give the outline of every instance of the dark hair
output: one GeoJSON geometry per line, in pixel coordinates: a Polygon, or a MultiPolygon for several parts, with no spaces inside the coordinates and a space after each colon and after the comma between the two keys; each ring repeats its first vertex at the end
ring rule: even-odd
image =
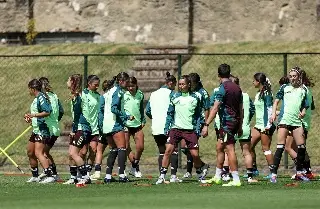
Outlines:
{"type": "Polygon", "coordinates": [[[170,72],[166,72],[166,78],[165,79],[166,83],[173,82],[171,83],[176,83],[177,81],[176,77],[170,74],[170,72]]]}
{"type": "Polygon", "coordinates": [[[197,85],[196,89],[204,88],[203,87],[203,86],[201,82],[199,74],[195,73],[190,73],[189,76],[191,83],[196,83],[197,85]]]}
{"type": "Polygon", "coordinates": [[[128,82],[132,84],[137,85],[138,84],[137,79],[133,76],[129,77],[129,78],[128,82]]]}
{"type": "Polygon", "coordinates": [[[120,72],[116,77],[116,83],[119,83],[119,81],[125,81],[129,79],[129,75],[125,72],[120,72]]]}
{"type": "Polygon", "coordinates": [[[44,94],[49,103],[50,103],[50,101],[48,95],[47,96],[45,89],[44,91],[42,83],[39,80],[35,79],[33,79],[28,83],[28,87],[32,89],[34,89],[44,94]]]}
{"type": "Polygon", "coordinates": [[[240,85],[240,82],[238,77],[231,75],[230,75],[229,79],[233,82],[238,85],[240,85]]]}
{"type": "Polygon", "coordinates": [[[289,84],[290,82],[288,77],[286,76],[282,76],[284,77],[280,78],[279,83],[279,85],[289,84]]]}
{"type": "Polygon", "coordinates": [[[305,86],[310,87],[314,87],[315,84],[313,83],[311,78],[308,77],[305,71],[301,69],[300,73],[301,71],[302,82],[305,86]]]}
{"type": "Polygon", "coordinates": [[[105,92],[111,89],[113,86],[117,78],[115,75],[112,79],[113,80],[105,80],[102,84],[102,88],[104,92],[105,92]]]}
{"type": "Polygon", "coordinates": [[[218,74],[220,78],[228,78],[230,77],[230,73],[231,73],[230,67],[229,65],[224,63],[225,64],[221,64],[218,68],[218,74]]]}
{"type": "Polygon", "coordinates": [[[71,87],[72,92],[75,92],[76,94],[80,94],[80,93],[82,90],[82,75],[80,74],[74,74],[70,76],[70,81],[72,82],[71,87]]]}
{"type": "Polygon", "coordinates": [[[88,88],[88,84],[89,84],[95,81],[100,81],[100,78],[96,75],[89,75],[87,79],[87,86],[88,88]]]}
{"type": "Polygon", "coordinates": [[[40,77],[42,78],[39,78],[40,83],[41,81],[42,87],[42,91],[45,92],[50,92],[52,91],[52,87],[50,86],[48,78],[44,77],[40,77]]]}
{"type": "Polygon", "coordinates": [[[190,93],[191,89],[191,80],[189,75],[182,75],[180,79],[184,79],[189,87],[188,90],[190,93]]]}
{"type": "Polygon", "coordinates": [[[254,79],[260,83],[263,87],[260,91],[259,99],[263,98],[265,96],[265,92],[267,92],[267,94],[272,94],[271,85],[266,76],[264,73],[257,73],[254,75],[254,79]]]}

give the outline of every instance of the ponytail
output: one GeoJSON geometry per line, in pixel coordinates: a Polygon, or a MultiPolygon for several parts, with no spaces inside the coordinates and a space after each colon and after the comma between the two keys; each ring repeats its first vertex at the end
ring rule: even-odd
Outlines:
{"type": "Polygon", "coordinates": [[[269,79],[268,79],[264,73],[256,73],[254,76],[255,80],[261,84],[262,86],[261,90],[260,91],[259,99],[261,99],[265,97],[267,93],[268,94],[272,95],[270,94],[272,94],[271,83],[269,79]]]}
{"type": "Polygon", "coordinates": [[[170,72],[166,72],[166,78],[165,79],[166,83],[167,83],[171,82],[176,83],[177,81],[176,77],[170,74],[170,72]]]}
{"type": "Polygon", "coordinates": [[[102,84],[102,88],[104,92],[105,92],[109,90],[113,87],[115,82],[117,78],[115,75],[111,80],[105,80],[102,84]]]}

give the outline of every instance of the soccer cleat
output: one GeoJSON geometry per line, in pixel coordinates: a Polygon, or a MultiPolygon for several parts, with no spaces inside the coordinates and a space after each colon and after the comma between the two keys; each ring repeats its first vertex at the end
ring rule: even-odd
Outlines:
{"type": "Polygon", "coordinates": [[[237,187],[241,186],[241,181],[230,181],[229,183],[225,184],[224,184],[221,186],[227,187],[236,186],[237,187]]]}
{"type": "Polygon", "coordinates": [[[57,173],[56,175],[52,175],[55,179],[55,181],[57,181],[61,179],[59,175],[57,173]]]}
{"type": "Polygon", "coordinates": [[[187,178],[192,178],[192,174],[188,172],[184,174],[183,178],[189,179],[187,178]]]}
{"type": "Polygon", "coordinates": [[[42,181],[38,182],[42,184],[50,183],[54,183],[55,182],[55,178],[51,176],[49,177],[44,178],[42,181]]]}
{"type": "MultiPolygon", "coordinates": [[[[259,170],[254,170],[253,173],[254,178],[255,177],[259,176],[259,170]]],[[[242,176],[244,177],[242,178],[248,178],[248,175],[246,174],[242,176]]]]}
{"type": "Polygon", "coordinates": [[[38,182],[40,181],[39,177],[32,177],[28,179],[27,183],[38,182]]]}
{"type": "Polygon", "coordinates": [[[100,179],[101,175],[101,171],[95,171],[94,174],[93,173],[90,177],[91,180],[96,180],[100,179]]]}
{"type": "Polygon", "coordinates": [[[177,177],[171,177],[170,179],[170,183],[180,183],[183,181],[181,180],[177,177]]]}
{"type": "Polygon", "coordinates": [[[156,185],[162,184],[165,183],[165,179],[160,177],[159,177],[156,183],[156,185]]]}
{"type": "Polygon", "coordinates": [[[213,183],[218,185],[222,184],[222,179],[215,176],[214,177],[208,180],[201,180],[201,183],[206,184],[213,184],[213,183]]]}
{"type": "Polygon", "coordinates": [[[78,183],[78,180],[76,179],[70,178],[70,179],[62,184],[67,185],[69,185],[78,183]]]}
{"type": "Polygon", "coordinates": [[[277,176],[272,175],[270,179],[270,182],[273,183],[277,183],[277,176]]]}
{"type": "Polygon", "coordinates": [[[135,174],[136,179],[137,178],[141,178],[142,176],[142,175],[140,171],[136,171],[135,174]]]}
{"type": "Polygon", "coordinates": [[[273,176],[270,174],[269,175],[262,177],[265,179],[269,179],[273,176]]]}
{"type": "Polygon", "coordinates": [[[254,179],[250,177],[247,179],[248,183],[257,183],[259,181],[255,179],[254,179]]]}
{"type": "Polygon", "coordinates": [[[129,175],[131,175],[135,177],[136,178],[141,178],[142,176],[142,175],[138,168],[131,168],[130,172],[129,170],[129,175]]]}
{"type": "Polygon", "coordinates": [[[44,172],[40,174],[38,178],[41,179],[45,178],[47,176],[44,172]]]}
{"type": "Polygon", "coordinates": [[[205,178],[208,173],[209,166],[210,165],[207,164],[203,165],[200,169],[201,173],[197,173],[198,178],[200,182],[205,179],[205,178]]]}
{"type": "Polygon", "coordinates": [[[81,179],[78,183],[75,183],[78,185],[91,184],[91,179],[89,178],[85,179],[81,179]]]}
{"type": "Polygon", "coordinates": [[[223,181],[230,181],[231,178],[229,174],[227,173],[221,175],[223,181]]]}
{"type": "Polygon", "coordinates": [[[316,177],[316,175],[315,174],[311,172],[312,173],[307,173],[305,174],[307,178],[311,180],[311,179],[315,179],[316,177]]]}
{"type": "Polygon", "coordinates": [[[296,179],[296,174],[295,174],[291,176],[291,179],[294,180],[296,179]]]}
{"type": "Polygon", "coordinates": [[[296,174],[295,179],[296,180],[300,181],[309,182],[310,180],[311,179],[307,178],[305,174],[296,174]]]}
{"type": "Polygon", "coordinates": [[[131,181],[127,178],[127,176],[123,177],[119,177],[119,183],[126,183],[131,181]]]}

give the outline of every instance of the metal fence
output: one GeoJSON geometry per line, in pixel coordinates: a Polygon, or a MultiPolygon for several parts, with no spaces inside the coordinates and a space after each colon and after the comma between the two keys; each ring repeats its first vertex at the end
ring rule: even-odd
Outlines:
{"type": "MultiPolygon", "coordinates": [[[[315,83],[320,79],[320,74],[318,70],[320,63],[320,53],[258,53],[254,54],[166,54],[159,62],[158,55],[146,55],[155,58],[145,61],[137,58],[147,54],[112,55],[98,54],[74,55],[44,55],[0,56],[1,87],[0,92],[1,104],[0,115],[2,124],[0,130],[0,146],[4,148],[26,129],[28,125],[23,121],[23,116],[29,109],[32,99],[28,93],[27,83],[32,79],[44,76],[49,78],[54,91],[59,97],[62,102],[66,113],[61,122],[61,129],[67,132],[72,122],[69,101],[69,95],[66,83],[69,76],[75,73],[82,73],[85,77],[91,74],[97,74],[102,80],[109,79],[120,72],[132,70],[138,62],[145,62],[146,69],[155,66],[164,65],[166,69],[176,72],[177,77],[196,71],[201,77],[204,86],[210,94],[214,88],[218,86],[217,67],[222,63],[228,63],[231,67],[232,74],[239,77],[241,88],[253,98],[256,91],[252,84],[254,72],[263,72],[268,76],[272,83],[274,94],[279,88],[278,81],[282,76],[287,74],[287,69],[298,65],[303,68],[315,83]]],[[[318,148],[320,144],[317,134],[319,120],[317,108],[319,91],[317,85],[312,89],[315,101],[316,107],[312,117],[312,127],[309,135],[307,148],[310,154],[312,165],[319,165],[320,155],[318,148]]],[[[144,130],[145,136],[145,150],[140,164],[150,165],[156,167],[158,154],[156,145],[151,134],[150,125],[149,119],[144,130]]],[[[28,160],[25,150],[30,131],[7,150],[8,154],[21,166],[28,167],[28,160]]],[[[210,137],[200,140],[200,152],[204,160],[215,165],[215,134],[211,132],[210,137]]],[[[66,139],[62,137],[56,147],[53,148],[53,154],[58,164],[67,165],[68,161],[66,139]]],[[[9,169],[10,162],[1,154],[0,159],[0,171],[9,169]]],[[[257,145],[257,158],[259,166],[267,166],[262,153],[257,145]]],[[[287,168],[292,162],[286,158],[284,164],[287,168]]],[[[276,136],[274,134],[272,150],[275,150],[276,136]]],[[[180,165],[185,166],[185,158],[182,156],[180,165]]],[[[239,151],[239,162],[242,162],[239,151]]]]}

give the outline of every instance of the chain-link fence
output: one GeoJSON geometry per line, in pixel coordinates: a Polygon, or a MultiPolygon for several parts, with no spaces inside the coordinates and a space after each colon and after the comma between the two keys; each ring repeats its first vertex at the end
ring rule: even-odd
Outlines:
{"type": "MultiPolygon", "coordinates": [[[[222,63],[227,63],[231,66],[232,74],[239,77],[241,88],[253,98],[256,92],[252,84],[253,76],[256,72],[264,72],[271,80],[274,93],[279,89],[278,80],[286,74],[288,69],[297,65],[304,69],[314,82],[320,79],[320,74],[316,71],[320,64],[320,54],[289,54],[203,54],[147,55],[149,60],[142,60],[147,54],[133,55],[64,55],[36,56],[0,56],[1,83],[2,83],[0,91],[1,105],[0,115],[2,123],[0,130],[0,145],[3,149],[28,127],[23,119],[23,115],[28,112],[33,98],[29,95],[27,85],[31,79],[44,76],[49,79],[54,91],[59,97],[65,110],[65,114],[61,122],[62,135],[54,148],[52,152],[57,164],[67,165],[68,161],[67,147],[68,143],[67,135],[72,121],[69,100],[69,92],[66,86],[67,79],[71,74],[78,73],[85,75],[96,74],[103,80],[110,79],[122,71],[130,72],[135,71],[143,72],[139,75],[151,76],[151,81],[161,78],[162,72],[168,71],[175,72],[178,77],[196,71],[201,77],[204,86],[210,94],[214,88],[218,86],[217,67],[222,63]],[[137,67],[137,63],[144,63],[144,67],[137,67]]],[[[156,168],[157,160],[157,148],[152,136],[150,126],[151,121],[148,120],[144,130],[145,136],[145,150],[140,164],[150,165],[156,168]]],[[[317,132],[319,121],[317,107],[312,117],[312,126],[308,140],[308,149],[313,165],[318,165],[320,158],[318,147],[320,143],[317,139],[317,132]]],[[[7,153],[22,167],[28,167],[28,159],[26,155],[26,146],[30,133],[30,131],[8,149],[7,153]]],[[[215,165],[215,135],[212,131],[207,139],[200,139],[200,152],[204,160],[215,165]]],[[[0,170],[4,171],[9,170],[10,161],[0,154],[0,170]]],[[[262,153],[258,150],[260,146],[257,146],[257,159],[260,166],[265,166],[266,162],[262,153]]],[[[318,103],[317,97],[320,92],[315,84],[313,91],[316,108],[318,103]]],[[[275,150],[276,137],[274,134],[272,150],[275,150]]],[[[182,168],[185,164],[185,159],[182,155],[182,168]]],[[[290,159],[286,164],[291,165],[290,159]]],[[[243,164],[241,159],[239,164],[243,164]]]]}

